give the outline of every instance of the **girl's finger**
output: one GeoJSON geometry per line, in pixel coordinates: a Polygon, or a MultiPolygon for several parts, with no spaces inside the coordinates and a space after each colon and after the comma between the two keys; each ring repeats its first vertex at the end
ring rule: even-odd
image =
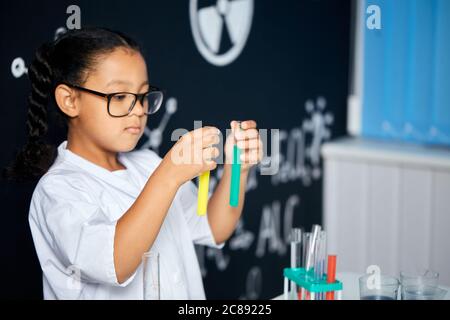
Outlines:
{"type": "Polygon", "coordinates": [[[253,120],[246,120],[248,121],[243,121],[241,124],[243,129],[246,130],[250,129],[255,128],[257,127],[257,123],[253,120]]]}
{"type": "Polygon", "coordinates": [[[247,130],[237,131],[235,137],[236,135],[236,140],[240,141],[241,140],[246,140],[253,139],[258,137],[259,133],[257,129],[249,129],[247,130]]]}
{"type": "Polygon", "coordinates": [[[255,164],[258,163],[259,158],[259,154],[258,150],[249,150],[251,151],[247,151],[241,154],[241,163],[255,164]]]}
{"type": "Polygon", "coordinates": [[[246,150],[257,149],[259,148],[259,139],[255,138],[254,139],[248,140],[242,140],[237,142],[237,146],[242,150],[246,150]]]}
{"type": "Polygon", "coordinates": [[[213,159],[219,156],[219,149],[216,147],[208,147],[204,149],[203,150],[203,158],[205,161],[208,160],[213,159]]]}

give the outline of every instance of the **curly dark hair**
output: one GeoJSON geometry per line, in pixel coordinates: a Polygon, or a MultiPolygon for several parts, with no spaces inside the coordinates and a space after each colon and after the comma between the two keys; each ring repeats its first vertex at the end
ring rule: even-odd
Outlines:
{"type": "MultiPolygon", "coordinates": [[[[65,83],[81,85],[85,82],[89,73],[102,55],[107,54],[120,47],[128,48],[141,53],[141,49],[135,41],[122,33],[104,28],[85,28],[68,31],[54,41],[42,44],[36,51],[34,60],[29,67],[28,75],[31,83],[31,92],[28,99],[28,110],[26,123],[28,135],[28,139],[22,150],[18,152],[15,160],[3,170],[3,177],[9,180],[22,182],[33,180],[40,177],[49,169],[55,158],[55,146],[43,142],[48,130],[48,105],[54,101],[54,92],[58,84],[65,83]]],[[[56,108],[60,117],[67,120],[67,116],[58,108],[56,108]]]]}

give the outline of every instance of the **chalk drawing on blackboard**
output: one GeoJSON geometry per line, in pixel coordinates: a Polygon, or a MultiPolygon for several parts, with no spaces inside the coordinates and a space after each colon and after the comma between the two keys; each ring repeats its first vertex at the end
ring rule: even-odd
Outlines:
{"type": "MultiPolygon", "coordinates": [[[[28,69],[24,60],[22,57],[17,57],[15,58],[14,58],[11,64],[11,72],[14,78],[19,78],[27,74],[28,74],[28,69]]],[[[58,28],[57,28],[54,34],[53,39],[56,40],[62,35],[66,33],[67,31],[68,30],[64,27],[60,27],[58,28]]]]}
{"type": "Polygon", "coordinates": [[[281,256],[285,254],[287,249],[287,244],[289,241],[289,235],[293,226],[293,222],[294,208],[300,204],[300,197],[296,194],[292,194],[287,200],[284,209],[284,214],[281,216],[281,205],[279,200],[276,200],[269,204],[264,205],[258,235],[255,256],[261,258],[266,255],[266,246],[268,253],[277,254],[281,256]],[[283,225],[281,222],[281,218],[283,215],[283,225]],[[281,231],[283,226],[283,234],[281,231]]]}
{"type": "Polygon", "coordinates": [[[274,186],[285,183],[301,180],[304,186],[310,186],[312,181],[320,179],[321,175],[320,149],[322,144],[331,137],[331,131],[330,127],[334,121],[332,113],[326,110],[326,98],[320,97],[315,100],[317,101],[309,100],[305,101],[305,110],[308,117],[304,119],[299,127],[292,128],[289,132],[286,130],[280,130],[280,154],[277,158],[280,168],[277,174],[271,176],[271,181],[274,186]]]}
{"type": "Polygon", "coordinates": [[[303,122],[303,129],[312,135],[312,142],[306,149],[306,155],[312,165],[312,174],[313,178],[317,179],[321,177],[320,160],[320,151],[322,143],[331,138],[331,132],[328,127],[333,123],[334,119],[333,115],[329,112],[325,111],[327,100],[323,97],[318,97],[315,104],[309,99],[305,104],[305,108],[310,117],[303,122]]]}
{"type": "Polygon", "coordinates": [[[28,69],[26,66],[24,59],[20,57],[16,57],[13,61],[11,65],[11,72],[14,78],[19,78],[28,73],[28,69]]]}
{"type": "Polygon", "coordinates": [[[265,205],[263,209],[257,243],[256,256],[262,258],[266,253],[266,244],[270,253],[277,253],[282,256],[286,250],[285,246],[281,237],[281,226],[280,205],[280,201],[275,201],[270,205],[265,205]]]}
{"type": "Polygon", "coordinates": [[[54,38],[55,41],[60,38],[63,34],[67,33],[67,29],[64,27],[60,27],[55,31],[54,38]]]}
{"type": "Polygon", "coordinates": [[[199,7],[199,0],[191,0],[189,5],[190,23],[194,41],[201,55],[210,63],[217,66],[224,66],[229,64],[235,60],[240,54],[245,46],[251,27],[253,15],[253,0],[241,0],[237,1],[219,0],[211,5],[199,7]],[[230,43],[226,48],[221,47],[224,42],[222,38],[226,36],[230,43]]]}
{"type": "Polygon", "coordinates": [[[230,261],[230,257],[224,253],[224,251],[220,249],[212,248],[207,248],[206,253],[206,257],[215,261],[217,269],[221,271],[225,271],[228,266],[230,261]]]}
{"type": "Polygon", "coordinates": [[[250,230],[245,230],[244,226],[244,222],[242,218],[238,221],[238,222],[234,233],[232,238],[229,241],[229,248],[232,250],[248,250],[252,244],[255,237],[254,236],[253,232],[249,231],[250,230]]]}
{"type": "Polygon", "coordinates": [[[255,300],[259,298],[261,293],[263,279],[262,274],[261,268],[257,266],[253,266],[249,271],[246,278],[245,289],[245,291],[244,295],[239,297],[239,300],[255,300]]]}

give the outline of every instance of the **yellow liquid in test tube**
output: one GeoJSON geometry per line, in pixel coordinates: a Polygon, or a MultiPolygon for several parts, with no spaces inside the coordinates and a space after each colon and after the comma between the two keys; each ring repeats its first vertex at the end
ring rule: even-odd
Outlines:
{"type": "Polygon", "coordinates": [[[206,171],[199,176],[198,200],[198,207],[197,214],[201,216],[206,214],[208,201],[209,186],[210,172],[211,171],[206,171]]]}

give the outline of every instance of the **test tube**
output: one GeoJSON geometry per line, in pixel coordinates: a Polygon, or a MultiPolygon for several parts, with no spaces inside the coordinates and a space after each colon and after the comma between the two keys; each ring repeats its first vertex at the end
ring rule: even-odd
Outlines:
{"type": "MultiPolygon", "coordinates": [[[[313,225],[311,234],[309,238],[306,255],[305,270],[308,273],[312,268],[316,267],[315,264],[315,260],[317,256],[316,252],[318,239],[320,234],[321,228],[321,226],[317,225],[313,225]]],[[[307,300],[316,298],[315,297],[315,295],[310,295],[309,291],[305,291],[305,295],[307,300]]],[[[314,278],[314,273],[313,275],[313,280],[314,278]]]]}
{"type": "MultiPolygon", "coordinates": [[[[230,197],[229,202],[231,207],[237,207],[239,203],[240,183],[241,164],[240,163],[240,150],[237,145],[236,143],[233,147],[233,157],[231,177],[230,190],[230,197]]],[[[238,130],[242,129],[241,128],[241,124],[242,123],[238,122],[238,130]]]]}
{"type": "MultiPolygon", "coordinates": [[[[327,234],[324,230],[323,234],[322,245],[321,262],[321,266],[322,270],[321,271],[321,276],[323,280],[326,276],[327,264],[327,234]]],[[[326,296],[326,295],[324,292],[322,295],[322,299],[325,300],[326,296]]]]}
{"type": "Polygon", "coordinates": [[[314,260],[314,256],[317,240],[318,239],[321,228],[319,225],[313,225],[312,229],[311,236],[309,243],[307,259],[306,264],[306,269],[309,270],[313,267],[314,260]]]}
{"type": "Polygon", "coordinates": [[[198,179],[199,183],[198,182],[199,187],[198,188],[198,198],[197,213],[200,217],[201,216],[205,215],[207,211],[208,199],[209,191],[210,171],[206,171],[200,175],[198,179]]]}
{"type": "MultiPolygon", "coordinates": [[[[322,230],[319,234],[316,245],[315,254],[314,261],[315,259],[314,268],[314,273],[315,281],[319,282],[320,281],[324,279],[325,271],[326,246],[326,232],[322,230]]],[[[324,300],[325,296],[324,293],[319,293],[316,297],[320,300],[324,300]]]]}
{"type": "Polygon", "coordinates": [[[200,216],[206,215],[208,200],[209,187],[210,171],[206,171],[199,176],[198,200],[197,210],[197,214],[200,216]]]}
{"type": "MultiPolygon", "coordinates": [[[[291,268],[297,268],[301,267],[302,259],[302,249],[301,245],[302,241],[302,229],[298,228],[293,228],[291,231],[290,248],[291,246],[291,268]]],[[[298,293],[297,287],[294,281],[291,282],[291,287],[293,292],[295,296],[294,299],[300,299],[300,295],[298,293]]]]}
{"type": "MultiPolygon", "coordinates": [[[[302,236],[302,263],[301,265],[303,269],[304,267],[305,273],[307,270],[306,262],[309,253],[308,252],[311,237],[311,233],[309,232],[304,232],[302,236]]],[[[306,292],[304,289],[300,288],[299,296],[299,300],[306,300],[306,292]]]]}
{"type": "Polygon", "coordinates": [[[306,271],[306,262],[308,254],[309,242],[310,242],[311,234],[310,232],[305,232],[307,233],[303,233],[302,246],[302,266],[306,271]]]}
{"type": "Polygon", "coordinates": [[[302,250],[301,246],[302,242],[302,229],[300,228],[293,228],[291,231],[291,268],[297,268],[301,267],[302,263],[302,250]]]}
{"type": "MultiPolygon", "coordinates": [[[[319,232],[313,249],[313,259],[312,257],[313,262],[312,266],[314,271],[313,275],[313,279],[314,283],[319,281],[320,267],[320,254],[321,236],[321,232],[319,232]]],[[[320,292],[318,292],[315,296],[316,300],[320,300],[320,292]]]]}
{"type": "MultiPolygon", "coordinates": [[[[327,283],[334,283],[336,279],[335,277],[336,275],[336,255],[328,255],[327,274],[327,283]]],[[[326,300],[334,300],[334,292],[327,292],[326,296],[326,300]]]]}

